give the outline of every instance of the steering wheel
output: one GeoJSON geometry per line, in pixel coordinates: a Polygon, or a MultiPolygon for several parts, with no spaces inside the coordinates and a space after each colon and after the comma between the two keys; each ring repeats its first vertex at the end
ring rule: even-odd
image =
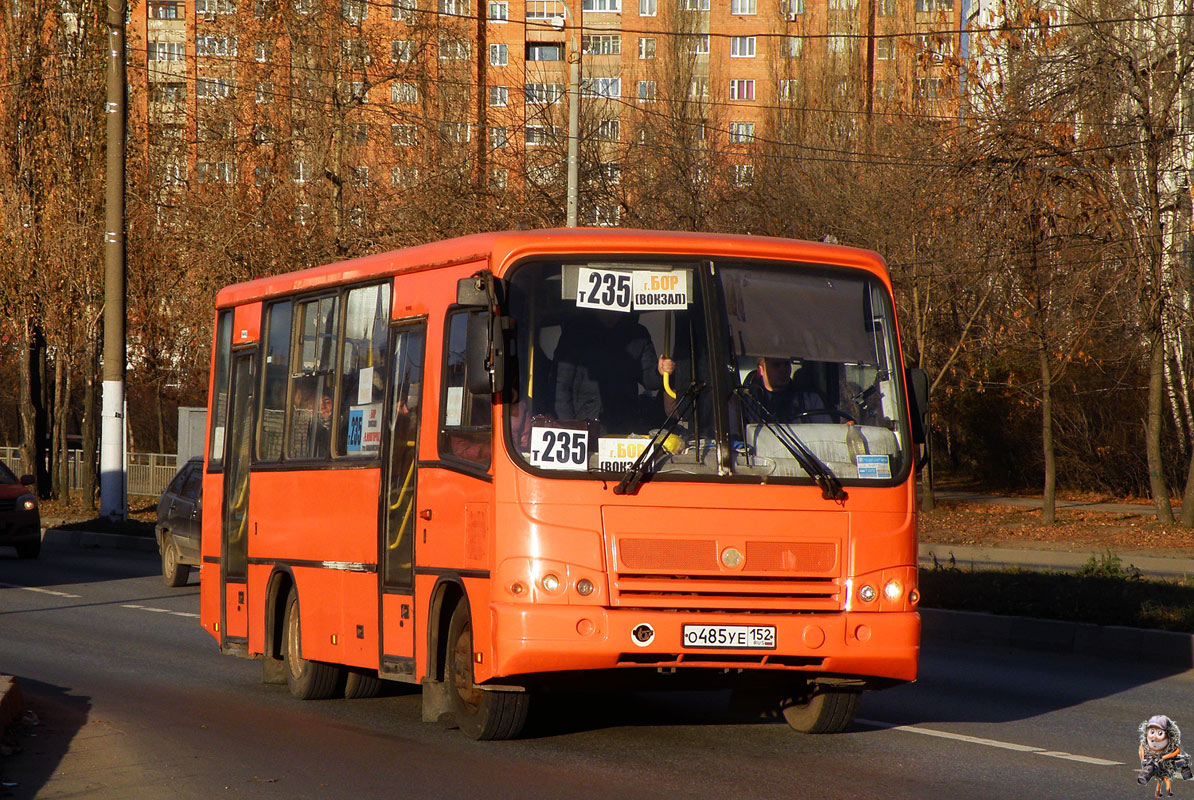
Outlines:
{"type": "Polygon", "coordinates": [[[850,423],[857,424],[857,420],[850,414],[839,409],[822,408],[818,409],[806,410],[797,416],[797,420],[803,420],[804,418],[819,415],[830,415],[844,420],[850,423]]]}

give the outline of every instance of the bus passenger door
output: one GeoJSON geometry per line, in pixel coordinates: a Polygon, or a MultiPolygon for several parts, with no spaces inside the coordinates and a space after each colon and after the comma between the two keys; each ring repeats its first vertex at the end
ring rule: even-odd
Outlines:
{"type": "Polygon", "coordinates": [[[252,425],[254,356],[252,352],[233,352],[231,404],[225,453],[225,474],[221,522],[222,600],[221,617],[222,645],[233,643],[248,646],[247,585],[249,480],[249,457],[252,425]]]}
{"type": "Polygon", "coordinates": [[[381,673],[415,678],[414,643],[415,618],[414,601],[414,538],[416,522],[416,503],[418,435],[422,401],[426,323],[421,320],[397,325],[392,329],[390,350],[394,359],[383,458],[381,525],[379,562],[382,588],[381,673]]]}

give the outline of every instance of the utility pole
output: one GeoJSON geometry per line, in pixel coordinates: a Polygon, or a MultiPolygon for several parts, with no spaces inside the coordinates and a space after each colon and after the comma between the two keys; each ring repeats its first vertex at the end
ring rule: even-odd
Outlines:
{"type": "Polygon", "coordinates": [[[562,6],[572,29],[566,55],[569,66],[568,109],[566,226],[570,228],[577,227],[578,207],[578,166],[580,71],[580,49],[578,45],[578,34],[579,22],[568,7],[569,0],[562,0],[562,6]]]}
{"type": "Polygon", "coordinates": [[[107,21],[109,32],[109,62],[107,76],[107,138],[105,236],[105,298],[100,470],[101,515],[114,520],[124,520],[127,514],[125,443],[125,241],[125,131],[126,115],[125,28],[126,0],[108,0],[107,21]]]}

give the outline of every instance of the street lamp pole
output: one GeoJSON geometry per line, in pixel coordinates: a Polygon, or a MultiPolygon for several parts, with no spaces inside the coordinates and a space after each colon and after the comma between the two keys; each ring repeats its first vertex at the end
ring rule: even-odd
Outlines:
{"type": "Polygon", "coordinates": [[[567,58],[569,65],[568,106],[567,175],[566,223],[569,228],[577,227],[578,207],[578,151],[579,137],[580,53],[577,43],[577,25],[568,6],[568,0],[561,0],[567,23],[572,23],[567,58]]]}

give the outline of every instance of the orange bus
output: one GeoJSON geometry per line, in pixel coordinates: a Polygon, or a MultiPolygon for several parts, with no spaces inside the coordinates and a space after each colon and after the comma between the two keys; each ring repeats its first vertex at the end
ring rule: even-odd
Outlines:
{"type": "Polygon", "coordinates": [[[877,253],[836,245],[759,237],[601,229],[484,233],[228,286],[217,294],[202,518],[201,623],[225,653],[262,660],[265,682],[285,682],[299,699],[370,695],[387,680],[422,684],[424,720],[448,719],[474,739],[515,737],[537,692],[570,687],[727,688],[766,701],[800,732],[837,732],[852,721],[861,692],[915,679],[919,654],[915,476],[926,405],[921,376],[903,368],[889,275],[877,253]]]}

